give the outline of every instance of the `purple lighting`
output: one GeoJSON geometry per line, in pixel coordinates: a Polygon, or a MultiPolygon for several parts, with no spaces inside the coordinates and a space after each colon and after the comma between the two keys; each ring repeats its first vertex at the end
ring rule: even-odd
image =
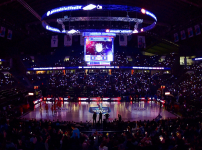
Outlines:
{"type": "MultiPolygon", "coordinates": [[[[74,34],[72,33],[81,34],[84,32],[103,32],[108,33],[123,34],[130,35],[134,33],[145,32],[155,27],[157,21],[157,17],[151,12],[143,8],[130,6],[124,5],[99,5],[90,4],[86,5],[77,5],[67,6],[63,6],[47,11],[42,17],[42,25],[45,29],[53,32],[62,33],[69,33],[74,34]],[[108,10],[113,11],[134,12],[141,13],[147,15],[151,17],[155,20],[151,25],[144,27],[139,31],[138,32],[136,28],[133,32],[133,30],[115,29],[75,29],[75,31],[64,31],[66,30],[61,31],[57,28],[49,26],[49,25],[44,23],[43,20],[48,17],[54,14],[69,11],[91,11],[96,9],[100,11],[104,11],[108,10]]],[[[103,19],[103,17],[97,17],[92,19],[96,19],[99,21],[115,21],[129,22],[133,22],[142,23],[143,21],[143,19],[132,18],[128,17],[107,17],[109,18],[104,17],[104,20],[103,19]]],[[[72,19],[75,18],[77,18],[77,19],[71,21],[89,21],[89,17],[69,17],[72,19]],[[79,18],[81,20],[78,20],[78,19],[79,18]]],[[[66,20],[63,18],[62,18],[62,19],[66,20]]]]}

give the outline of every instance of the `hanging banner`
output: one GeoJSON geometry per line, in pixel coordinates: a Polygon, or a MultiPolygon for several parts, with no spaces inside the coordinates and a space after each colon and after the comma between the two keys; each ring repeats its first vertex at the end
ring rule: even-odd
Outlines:
{"type": "Polygon", "coordinates": [[[84,36],[80,35],[80,45],[83,46],[84,46],[84,36]]]}
{"type": "Polygon", "coordinates": [[[5,37],[5,29],[6,31],[5,27],[1,27],[0,30],[0,37],[5,37]]]}
{"type": "Polygon", "coordinates": [[[145,36],[138,36],[138,48],[146,48],[145,36]]]}
{"type": "Polygon", "coordinates": [[[51,47],[58,47],[58,35],[54,36],[52,36],[51,43],[51,47]]]}
{"type": "Polygon", "coordinates": [[[122,46],[127,46],[127,35],[119,35],[119,45],[122,46]]]}
{"type": "Polygon", "coordinates": [[[185,40],[186,39],[186,35],[184,30],[182,30],[181,33],[181,40],[185,40]]]}
{"type": "Polygon", "coordinates": [[[12,38],[12,30],[8,30],[7,39],[11,40],[12,38]]]}
{"type": "Polygon", "coordinates": [[[179,38],[178,33],[175,33],[174,36],[174,42],[178,42],[179,40],[179,38]]]}
{"type": "Polygon", "coordinates": [[[64,35],[64,46],[72,46],[72,35],[64,35]]]}
{"type": "Polygon", "coordinates": [[[200,35],[201,33],[200,27],[199,24],[194,26],[195,28],[195,33],[196,35],[200,35]]]}
{"type": "Polygon", "coordinates": [[[187,29],[188,31],[188,36],[189,38],[193,37],[193,28],[191,27],[187,29]]]}

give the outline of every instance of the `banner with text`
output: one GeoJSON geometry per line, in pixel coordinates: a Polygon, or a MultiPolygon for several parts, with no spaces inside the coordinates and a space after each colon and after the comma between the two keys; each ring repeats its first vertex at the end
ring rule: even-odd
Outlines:
{"type": "Polygon", "coordinates": [[[196,35],[200,35],[201,33],[200,27],[198,23],[197,25],[193,26],[195,27],[195,33],[196,35]]]}
{"type": "Polygon", "coordinates": [[[122,46],[127,46],[127,35],[119,35],[119,45],[122,46]]]}
{"type": "Polygon", "coordinates": [[[188,36],[189,38],[193,37],[193,28],[191,27],[187,29],[188,31],[188,36]]]}
{"type": "Polygon", "coordinates": [[[5,37],[5,33],[6,29],[5,27],[1,27],[0,30],[0,37],[5,37]]]}
{"type": "Polygon", "coordinates": [[[54,36],[52,36],[51,43],[51,47],[58,47],[58,35],[54,36]]]}
{"type": "Polygon", "coordinates": [[[138,48],[146,48],[145,36],[138,36],[138,48]]]}
{"type": "Polygon", "coordinates": [[[179,40],[179,38],[178,33],[175,33],[174,36],[174,42],[178,42],[179,40]]]}
{"type": "Polygon", "coordinates": [[[12,30],[8,30],[7,37],[7,39],[11,40],[12,38],[12,30]]]}
{"type": "Polygon", "coordinates": [[[64,35],[64,46],[72,46],[72,35],[64,35]]]}

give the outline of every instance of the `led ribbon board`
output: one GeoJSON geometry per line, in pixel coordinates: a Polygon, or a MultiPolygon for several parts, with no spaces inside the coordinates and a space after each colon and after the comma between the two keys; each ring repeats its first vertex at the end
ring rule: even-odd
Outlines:
{"type": "Polygon", "coordinates": [[[87,32],[95,32],[93,29],[91,29],[75,30],[74,32],[70,31],[63,30],[61,31],[57,28],[49,26],[47,23],[43,22],[44,19],[54,14],[69,11],[87,11],[94,10],[96,9],[102,11],[100,10],[107,11],[105,10],[116,11],[135,12],[141,13],[149,16],[154,19],[154,21],[151,25],[141,28],[141,30],[136,30],[138,29],[132,30],[131,30],[111,29],[113,30],[107,29],[103,31],[103,29],[96,29],[96,32],[102,32],[106,32],[118,34],[130,34],[144,32],[150,30],[155,27],[157,21],[157,17],[151,12],[142,8],[138,7],[129,6],[123,5],[98,5],[90,4],[88,5],[80,5],[64,6],[56,8],[53,9],[46,12],[42,17],[42,25],[45,29],[53,32],[62,33],[74,34],[78,33],[87,32]]]}
{"type": "Polygon", "coordinates": [[[148,67],[132,66],[75,66],[73,67],[49,67],[33,68],[27,68],[27,70],[31,70],[35,71],[42,70],[58,70],[73,69],[129,69],[144,70],[171,70],[171,68],[165,67],[148,67]]]}

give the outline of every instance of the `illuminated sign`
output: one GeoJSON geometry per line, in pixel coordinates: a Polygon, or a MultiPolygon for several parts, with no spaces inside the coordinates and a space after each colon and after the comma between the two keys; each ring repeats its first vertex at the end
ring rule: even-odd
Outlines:
{"type": "Polygon", "coordinates": [[[66,11],[79,10],[81,10],[82,6],[80,5],[77,5],[73,6],[65,6],[53,9],[47,12],[46,15],[49,16],[55,13],[66,11]]]}
{"type": "Polygon", "coordinates": [[[114,66],[106,66],[107,69],[114,68],[114,66]]]}
{"type": "Polygon", "coordinates": [[[56,70],[65,69],[65,67],[53,67],[53,70],[56,70]]]}
{"type": "Polygon", "coordinates": [[[99,105],[98,103],[98,107],[89,107],[89,111],[90,113],[94,113],[94,112],[98,114],[101,112],[103,114],[110,113],[111,111],[110,107],[102,107],[102,106],[101,102],[99,105]]]}
{"type": "Polygon", "coordinates": [[[134,33],[138,33],[138,30],[136,29],[132,32],[134,33]]]}
{"type": "Polygon", "coordinates": [[[65,11],[69,11],[80,10],[84,9],[82,10],[91,10],[95,8],[100,9],[102,9],[102,6],[100,5],[96,5],[90,4],[86,6],[78,5],[68,6],[64,6],[53,9],[49,11],[47,11],[46,15],[47,17],[53,14],[58,13],[65,11]]]}
{"type": "Polygon", "coordinates": [[[42,70],[57,70],[72,69],[98,69],[102,68],[111,69],[120,69],[118,68],[127,69],[138,69],[143,70],[141,69],[146,70],[170,70],[170,68],[162,67],[143,67],[137,66],[139,67],[135,66],[76,66],[74,67],[49,67],[33,68],[29,68],[26,70],[35,70],[33,71],[42,70]]]}
{"type": "Polygon", "coordinates": [[[102,6],[101,5],[97,5],[97,9],[102,9],[102,6]]]}
{"type": "Polygon", "coordinates": [[[28,93],[29,96],[33,96],[35,94],[33,93],[28,93]]]}
{"type": "Polygon", "coordinates": [[[96,5],[90,4],[88,5],[84,7],[83,6],[83,10],[91,10],[97,7],[96,5]]]}
{"type": "MultiPolygon", "coordinates": [[[[60,13],[66,11],[71,11],[84,10],[84,11],[88,10],[92,10],[96,9],[101,10],[106,10],[125,11],[129,10],[133,12],[140,12],[147,15],[151,17],[157,21],[157,17],[152,13],[142,8],[136,7],[129,6],[131,7],[129,7],[125,5],[106,5],[100,6],[102,5],[87,4],[89,5],[80,5],[64,6],[53,9],[48,11],[42,16],[42,20],[45,18],[57,13],[60,13]]],[[[106,29],[108,30],[98,29],[94,29],[95,31],[88,31],[93,29],[82,29],[84,30],[73,30],[67,31],[69,34],[85,32],[98,32],[115,33],[130,34],[134,33],[138,33],[140,31],[134,30],[135,31],[129,30],[114,30],[106,29]],[[78,32],[75,32],[76,31],[78,32]]],[[[67,32],[65,30],[61,31],[57,28],[51,27],[48,25],[44,25],[44,24],[43,20],[42,23],[43,27],[50,31],[55,32],[61,33],[65,33],[67,32]]],[[[142,32],[145,32],[152,29],[156,24],[156,22],[155,22],[148,26],[142,29],[142,32]]]]}
{"type": "Polygon", "coordinates": [[[98,32],[83,32],[83,36],[116,36],[116,34],[112,33],[98,32]]]}
{"type": "Polygon", "coordinates": [[[48,25],[46,25],[46,29],[50,31],[61,33],[66,33],[66,31],[64,30],[60,31],[59,29],[52,27],[51,27],[48,25]]]}
{"type": "Polygon", "coordinates": [[[73,29],[67,32],[70,34],[73,34],[80,31],[76,30],[73,29]]]}
{"type": "Polygon", "coordinates": [[[196,58],[193,60],[202,60],[202,58],[196,58]]]}
{"type": "Polygon", "coordinates": [[[52,67],[44,67],[40,68],[33,68],[33,70],[52,70],[54,68],[52,67]]]}
{"type": "Polygon", "coordinates": [[[111,30],[108,32],[117,33],[132,33],[134,31],[130,30],[111,30]]]}
{"type": "Polygon", "coordinates": [[[170,95],[170,92],[165,92],[165,95],[170,95]]]}
{"type": "Polygon", "coordinates": [[[164,67],[131,67],[134,69],[139,69],[152,70],[164,70],[164,67]]]}
{"type": "Polygon", "coordinates": [[[157,19],[155,15],[149,11],[146,10],[146,14],[150,16],[156,20],[157,22],[157,19]]]}

